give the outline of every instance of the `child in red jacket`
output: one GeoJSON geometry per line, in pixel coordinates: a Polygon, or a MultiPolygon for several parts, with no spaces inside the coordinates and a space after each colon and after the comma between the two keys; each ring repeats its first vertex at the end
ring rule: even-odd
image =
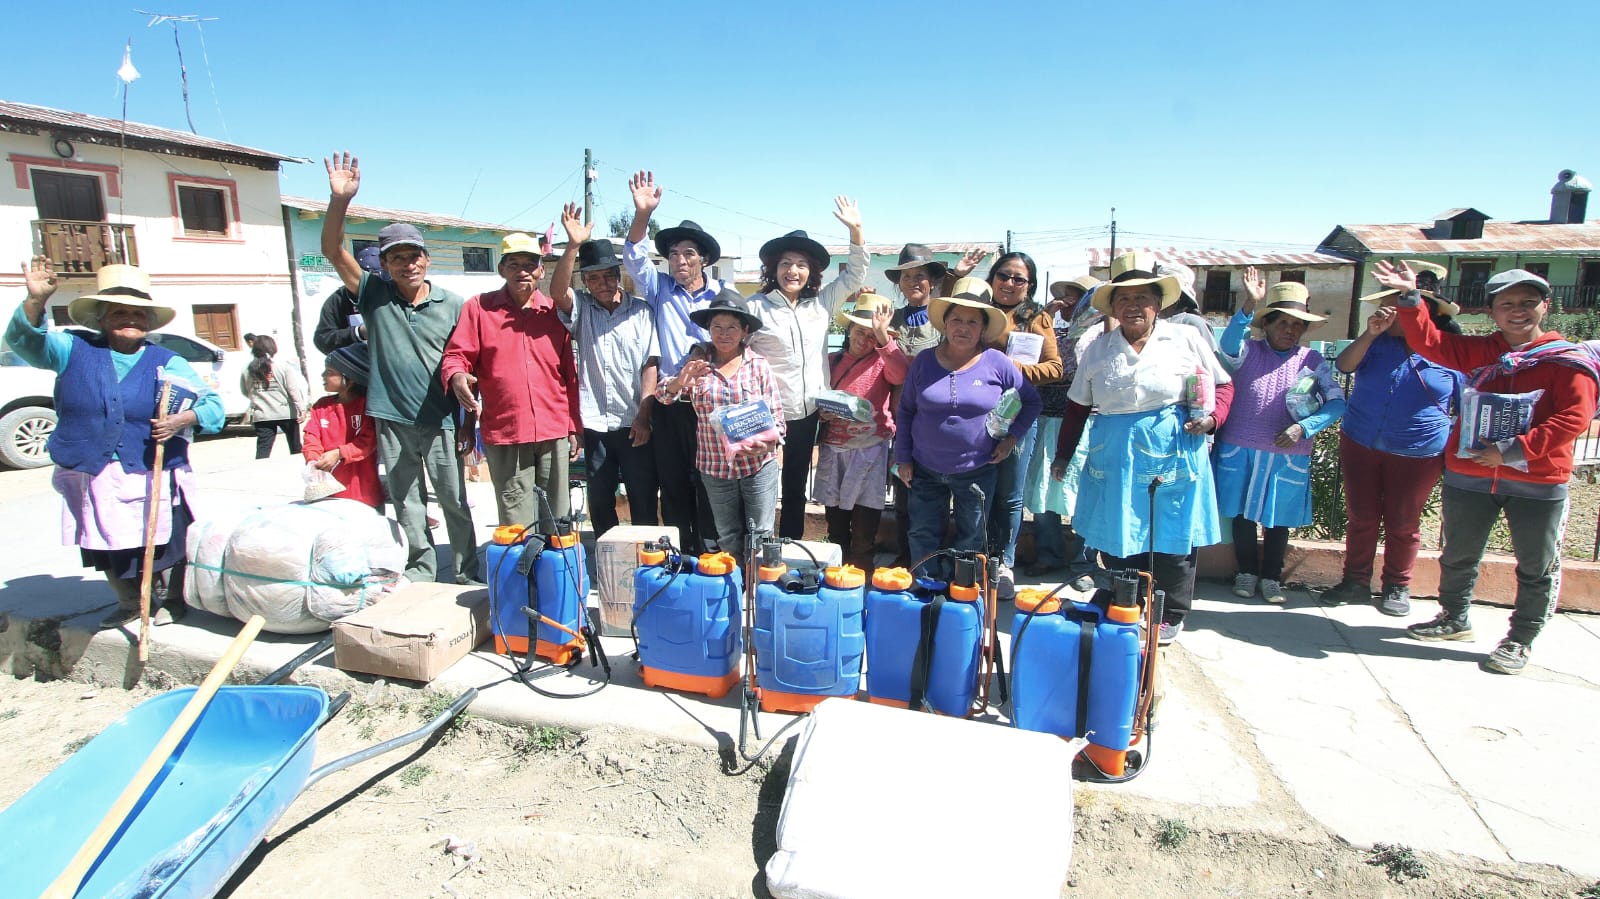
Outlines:
{"type": "Polygon", "coordinates": [[[377,431],[375,423],[366,413],[366,386],[369,369],[369,353],[365,342],[339,348],[326,358],[323,387],[333,395],[323,397],[313,405],[305,426],[303,452],[308,462],[317,468],[330,472],[346,489],[334,496],[365,502],[381,512],[385,500],[377,469],[377,431]]]}

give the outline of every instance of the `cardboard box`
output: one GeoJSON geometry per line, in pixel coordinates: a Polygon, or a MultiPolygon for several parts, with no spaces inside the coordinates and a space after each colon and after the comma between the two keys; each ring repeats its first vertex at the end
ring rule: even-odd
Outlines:
{"type": "Polygon", "coordinates": [[[424,682],[431,681],[485,640],[490,633],[487,589],[436,583],[413,583],[393,592],[382,600],[332,624],[335,664],[339,669],[424,682]]]}
{"type": "Polygon", "coordinates": [[[637,565],[639,546],[648,541],[653,541],[665,535],[676,545],[679,540],[679,531],[675,526],[653,525],[620,525],[609,530],[595,542],[595,584],[598,595],[598,627],[600,635],[617,636],[629,634],[632,621],[634,594],[633,578],[637,565]]]}

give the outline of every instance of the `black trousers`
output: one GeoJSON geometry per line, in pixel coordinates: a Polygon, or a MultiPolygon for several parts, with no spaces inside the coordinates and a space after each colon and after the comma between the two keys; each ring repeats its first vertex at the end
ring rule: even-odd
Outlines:
{"type": "Polygon", "coordinates": [[[1273,580],[1281,580],[1289,537],[1289,530],[1287,526],[1261,528],[1260,540],[1258,545],[1256,522],[1237,516],[1232,519],[1232,538],[1239,572],[1273,580]]]}
{"type": "Polygon", "coordinates": [[[714,540],[717,532],[709,501],[702,486],[696,460],[698,417],[690,403],[655,403],[652,419],[653,436],[649,445],[653,447],[660,492],[660,510],[662,523],[678,527],[683,550],[695,554],[703,553],[706,540],[714,540]]]}
{"type": "Polygon", "coordinates": [[[636,525],[659,525],[658,485],[654,452],[649,444],[637,447],[632,446],[629,428],[605,432],[585,429],[583,433],[587,464],[589,515],[597,538],[619,523],[615,509],[616,490],[619,482],[626,485],[631,522],[636,525]]]}
{"type": "Polygon", "coordinates": [[[254,426],[257,442],[256,459],[269,458],[277,430],[283,430],[291,456],[301,454],[301,435],[299,422],[295,419],[281,420],[255,422],[254,426]]]}
{"type": "Polygon", "coordinates": [[[781,491],[781,509],[779,517],[778,533],[780,537],[799,539],[804,536],[805,514],[812,460],[819,424],[819,413],[814,411],[810,416],[787,422],[782,458],[781,491]]]}
{"type": "MultiPolygon", "coordinates": [[[[1157,552],[1155,556],[1153,576],[1155,589],[1165,591],[1164,621],[1173,623],[1181,622],[1191,609],[1196,575],[1196,553],[1192,551],[1187,555],[1177,555],[1157,552]]],[[[1150,564],[1149,554],[1142,554],[1126,557],[1117,557],[1101,552],[1102,565],[1113,574],[1125,569],[1145,570],[1150,564]]]]}

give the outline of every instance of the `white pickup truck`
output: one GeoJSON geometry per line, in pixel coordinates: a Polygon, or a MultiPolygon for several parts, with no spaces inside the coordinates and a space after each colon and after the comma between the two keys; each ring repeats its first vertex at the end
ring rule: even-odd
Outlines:
{"type": "MultiPolygon", "coordinates": [[[[30,367],[0,342],[0,463],[13,468],[35,468],[50,464],[46,445],[57,424],[53,405],[55,373],[30,367]]],[[[227,351],[199,337],[167,331],[150,333],[149,339],[166,347],[190,363],[212,389],[221,396],[227,417],[231,420],[245,416],[249,404],[239,389],[240,376],[250,361],[250,353],[242,351],[227,351]]]]}

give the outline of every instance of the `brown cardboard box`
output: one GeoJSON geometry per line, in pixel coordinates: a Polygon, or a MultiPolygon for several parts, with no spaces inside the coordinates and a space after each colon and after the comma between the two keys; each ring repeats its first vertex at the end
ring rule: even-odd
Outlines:
{"type": "Polygon", "coordinates": [[[381,600],[333,624],[335,664],[339,669],[426,682],[431,681],[486,639],[490,633],[487,589],[432,583],[411,583],[381,600]]]}

